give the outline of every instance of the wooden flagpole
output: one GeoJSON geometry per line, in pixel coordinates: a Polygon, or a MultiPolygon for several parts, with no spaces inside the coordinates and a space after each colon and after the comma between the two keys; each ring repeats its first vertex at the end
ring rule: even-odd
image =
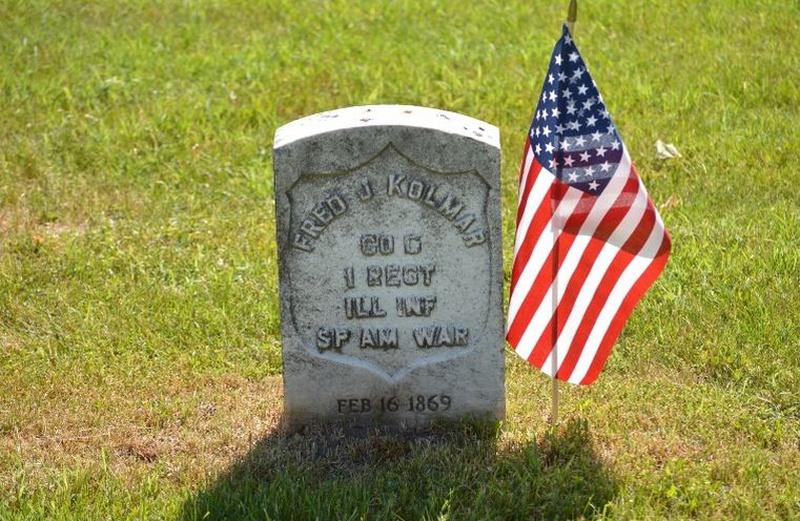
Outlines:
{"type": "Polygon", "coordinates": [[[567,25],[570,33],[574,33],[574,27],[577,17],[577,0],[570,0],[570,3],[568,12],[567,25]]]}
{"type": "Polygon", "coordinates": [[[552,333],[554,342],[553,351],[551,355],[552,388],[551,410],[550,421],[552,428],[558,424],[559,408],[559,389],[557,376],[558,364],[558,312],[557,314],[558,304],[557,286],[558,282],[558,248],[558,235],[555,229],[553,229],[554,252],[553,259],[554,276],[552,301],[554,318],[552,328],[552,333]]]}
{"type": "MultiPolygon", "coordinates": [[[[559,386],[557,377],[558,363],[558,355],[557,351],[558,343],[557,337],[558,333],[557,328],[557,317],[553,326],[553,336],[555,344],[553,349],[552,358],[552,371],[553,375],[552,384],[551,414],[550,419],[551,426],[557,425],[559,420],[559,386]]],[[[567,26],[570,32],[573,33],[577,16],[577,0],[570,0],[567,21],[567,26]]],[[[554,307],[554,314],[557,314],[557,296],[554,291],[553,303],[554,307]]],[[[558,269],[557,264],[558,258],[557,251],[554,260],[556,274],[558,269]]],[[[554,247],[557,247],[557,237],[554,232],[554,247]]]]}

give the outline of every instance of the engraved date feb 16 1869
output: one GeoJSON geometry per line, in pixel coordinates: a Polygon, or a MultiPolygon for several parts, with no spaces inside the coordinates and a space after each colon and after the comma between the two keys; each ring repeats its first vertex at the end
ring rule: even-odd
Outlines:
{"type": "Polygon", "coordinates": [[[411,412],[428,412],[432,413],[448,411],[452,404],[451,396],[434,394],[435,395],[414,395],[406,397],[391,396],[389,397],[383,396],[378,399],[362,398],[341,398],[336,400],[337,412],[341,414],[350,414],[411,412]]]}

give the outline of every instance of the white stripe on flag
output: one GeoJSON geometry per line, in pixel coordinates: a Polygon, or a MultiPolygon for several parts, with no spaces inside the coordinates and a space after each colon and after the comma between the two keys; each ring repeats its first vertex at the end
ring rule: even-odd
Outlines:
{"type": "MultiPolygon", "coordinates": [[[[637,202],[632,207],[628,214],[604,244],[601,250],[593,261],[591,270],[582,285],[569,316],[558,338],[556,351],[557,357],[557,367],[560,369],[578,330],[586,317],[584,316],[611,264],[621,249],[619,245],[623,245],[635,231],[641,220],[646,208],[647,196],[640,190],[636,196],[637,202]]],[[[552,350],[543,366],[543,370],[551,372],[553,354],[552,350]]]]}
{"type": "MultiPolygon", "coordinates": [[[[566,254],[545,295],[539,303],[523,334],[517,343],[517,353],[524,358],[528,358],[557,310],[554,306],[561,302],[568,286],[598,225],[611,207],[610,205],[596,205],[591,210],[568,252],[560,252],[566,254]]],[[[547,250],[541,254],[542,262],[537,263],[535,273],[529,282],[523,282],[522,276],[515,289],[514,296],[522,292],[520,300],[524,299],[532,288],[533,280],[543,266],[544,260],[549,256],[560,233],[560,229],[555,233],[542,233],[537,242],[536,249],[547,250]],[[524,293],[520,290],[525,289],[524,293]]],[[[628,175],[614,175],[601,198],[607,195],[614,201],[629,179],[628,175]]],[[[570,197],[564,209],[561,203],[555,213],[565,215],[574,208],[582,193],[578,189],[568,188],[577,197],[570,197]]],[[[546,373],[552,373],[552,363],[545,363],[541,369],[546,373]]],[[[531,265],[530,260],[523,271],[523,278],[531,265]]],[[[630,170],[630,162],[621,164],[630,170]]],[[[562,350],[565,356],[569,344],[562,350]]],[[[566,321],[568,317],[559,317],[566,321]]],[[[551,219],[550,226],[554,225],[551,219]]],[[[540,174],[545,173],[544,169],[540,174]]]]}
{"type": "MultiPolygon", "coordinates": [[[[530,170],[534,157],[533,151],[531,150],[530,146],[527,146],[523,162],[522,170],[520,175],[519,186],[522,187],[526,186],[528,179],[531,174],[530,170]]],[[[524,192],[523,190],[519,190],[518,195],[518,208],[521,203],[524,192]]]]}
{"type": "Polygon", "coordinates": [[[588,372],[603,339],[612,320],[619,310],[622,303],[641,276],[652,263],[664,240],[663,228],[654,226],[643,249],[626,268],[611,293],[603,309],[598,317],[581,353],[579,360],[569,379],[570,383],[580,383],[588,372]]]}

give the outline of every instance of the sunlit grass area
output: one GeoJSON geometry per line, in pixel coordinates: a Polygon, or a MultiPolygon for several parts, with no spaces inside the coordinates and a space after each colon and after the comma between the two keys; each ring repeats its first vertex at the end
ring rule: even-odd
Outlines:
{"type": "Polygon", "coordinates": [[[419,437],[366,434],[349,440],[337,431],[288,434],[281,427],[282,396],[271,140],[277,127],[301,116],[350,105],[396,102],[458,111],[500,126],[503,146],[503,224],[506,274],[510,269],[519,161],[526,132],[568,2],[130,1],[9,1],[0,7],[0,519],[765,519],[800,519],[800,176],[796,167],[800,145],[800,6],[795,2],[581,1],[575,38],[646,184],[673,237],[673,253],[664,273],[634,312],[597,383],[587,388],[561,387],[561,425],[548,427],[550,381],[509,352],[507,359],[507,420],[500,426],[444,426],[419,437]],[[654,143],[659,139],[676,145],[682,157],[657,160],[654,143]]]}

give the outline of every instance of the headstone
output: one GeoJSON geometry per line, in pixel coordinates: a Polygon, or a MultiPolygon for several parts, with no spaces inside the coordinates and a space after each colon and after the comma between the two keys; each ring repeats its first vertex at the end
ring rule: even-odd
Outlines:
{"type": "Polygon", "coordinates": [[[499,176],[500,156],[498,128],[461,114],[412,106],[381,105],[346,108],[302,118],[279,128],[275,135],[274,158],[284,372],[285,418],[292,428],[319,421],[340,420],[357,425],[425,426],[436,420],[452,420],[473,417],[496,420],[504,417],[504,344],[502,304],[503,283],[499,176]]]}

